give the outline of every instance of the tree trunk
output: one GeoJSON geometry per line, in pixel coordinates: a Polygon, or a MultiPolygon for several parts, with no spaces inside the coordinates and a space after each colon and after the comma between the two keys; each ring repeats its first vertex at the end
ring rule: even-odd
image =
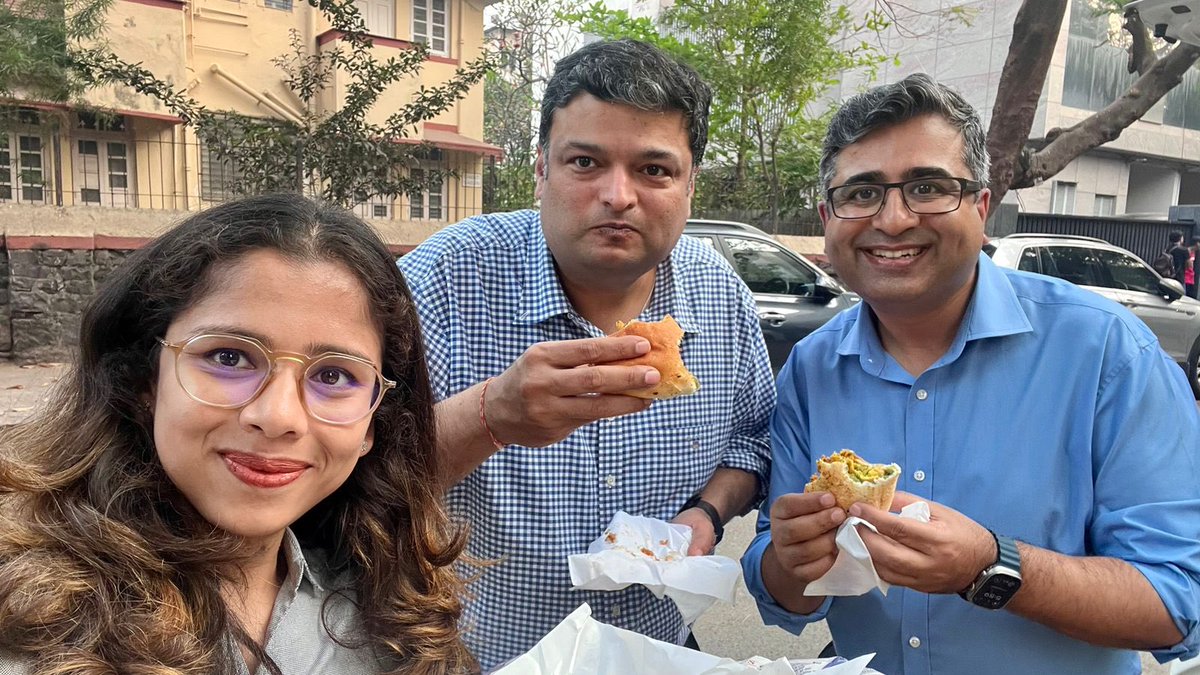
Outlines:
{"type": "Polygon", "coordinates": [[[1161,58],[1120,97],[1110,105],[1066,130],[1054,129],[1046,135],[1051,142],[1039,151],[1029,153],[1021,165],[1024,170],[1015,174],[1009,186],[1013,189],[1029,187],[1060,172],[1070,162],[1081,154],[1118,138],[1124,129],[1137,120],[1173,88],[1179,84],[1186,73],[1200,58],[1200,47],[1181,43],[1169,53],[1161,58]]]}
{"type": "Polygon", "coordinates": [[[992,209],[998,206],[1017,174],[1024,173],[1020,166],[1021,154],[1028,139],[1067,5],[1067,0],[1024,0],[1014,22],[1013,36],[1000,80],[987,136],[987,144],[992,163],[988,182],[993,194],[992,209]]]}

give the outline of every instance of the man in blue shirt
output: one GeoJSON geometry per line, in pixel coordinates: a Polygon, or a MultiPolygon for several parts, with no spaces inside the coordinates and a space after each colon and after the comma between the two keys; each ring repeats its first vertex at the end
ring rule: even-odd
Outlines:
{"type": "Polygon", "coordinates": [[[821,162],[827,254],[845,283],[865,299],[798,344],[780,376],[778,406],[771,423],[773,464],[768,497],[742,567],[765,621],[798,632],[808,623],[827,618],[839,655],[878,654],[871,666],[887,674],[1139,673],[1137,650],[1152,650],[1159,661],[1196,653],[1200,636],[1200,418],[1182,372],[1162,351],[1151,331],[1122,307],[1062,281],[997,267],[980,251],[989,204],[987,151],[980,117],[960,96],[922,74],[850,98],[831,121],[821,162]],[[849,510],[879,529],[858,529],[889,592],[839,597],[805,596],[806,586],[829,571],[838,554],[833,535],[847,516],[827,493],[801,493],[818,457],[850,447],[871,461],[900,464],[904,469],[893,510],[920,500],[930,504],[931,522],[920,523],[858,503],[849,510]]]}
{"type": "Polygon", "coordinates": [[[723,522],[757,504],[764,492],[769,460],[767,422],[774,403],[774,384],[752,296],[722,257],[708,246],[681,235],[689,211],[694,175],[705,148],[710,91],[697,74],[649,45],[627,40],[591,44],[560,61],[544,95],[536,177],[541,210],[478,216],[444,229],[400,260],[420,314],[437,406],[438,431],[450,506],[471,526],[468,554],[491,562],[470,585],[463,620],[464,638],[486,670],[527,650],[584,601],[598,619],[663,640],[682,641],[687,632],[673,603],[637,586],[618,592],[571,591],[567,556],[585,552],[618,511],[691,525],[691,555],[711,552],[723,522]],[[654,368],[604,365],[648,350],[644,338],[608,336],[619,322],[659,320],[669,313],[683,329],[682,359],[701,384],[698,394],[651,403],[621,393],[660,381],[654,368]]]}

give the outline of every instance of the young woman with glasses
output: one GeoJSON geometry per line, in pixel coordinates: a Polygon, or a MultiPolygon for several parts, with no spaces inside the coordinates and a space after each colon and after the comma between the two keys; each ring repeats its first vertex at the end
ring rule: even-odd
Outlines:
{"type": "Polygon", "coordinates": [[[464,546],[464,533],[451,525],[439,501],[432,402],[416,312],[401,274],[379,236],[353,215],[290,194],[230,202],[195,215],[133,254],[97,295],[82,319],[79,361],[37,418],[4,433],[0,461],[0,673],[457,673],[476,669],[458,637],[460,582],[450,566],[464,546]]]}

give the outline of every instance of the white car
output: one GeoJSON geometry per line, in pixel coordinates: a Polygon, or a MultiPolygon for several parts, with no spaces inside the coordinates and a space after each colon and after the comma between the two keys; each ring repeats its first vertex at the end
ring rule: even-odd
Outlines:
{"type": "Polygon", "coordinates": [[[1097,238],[1048,234],[1016,234],[991,240],[984,249],[999,266],[1054,276],[1077,284],[1123,305],[1149,326],[1168,355],[1184,368],[1195,396],[1200,400],[1200,301],[1185,296],[1183,287],[1175,279],[1164,279],[1133,253],[1097,238]]]}

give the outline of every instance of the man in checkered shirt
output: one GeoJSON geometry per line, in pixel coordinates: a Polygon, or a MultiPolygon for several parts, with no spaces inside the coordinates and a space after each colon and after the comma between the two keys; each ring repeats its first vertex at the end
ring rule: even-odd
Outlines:
{"type": "Polygon", "coordinates": [[[767,421],[776,399],[768,359],[751,294],[720,255],[697,240],[681,236],[689,212],[695,174],[706,144],[710,90],[694,71],[647,44],[626,40],[592,43],[560,61],[544,95],[536,173],[541,210],[477,216],[442,230],[399,261],[419,306],[437,405],[439,438],[450,507],[471,525],[470,555],[495,562],[471,584],[463,622],[464,636],[486,671],[524,652],[584,601],[602,621],[680,644],[690,635],[672,601],[655,599],[643,586],[617,592],[571,591],[567,557],[585,551],[618,511],[686,524],[694,529],[690,555],[710,554],[723,522],[759,504],[769,465],[767,421]],[[619,322],[660,320],[670,313],[683,329],[682,358],[701,385],[698,394],[654,403],[621,393],[659,382],[659,373],[650,367],[604,365],[646,352],[650,344],[638,337],[605,337],[619,322]]]}

